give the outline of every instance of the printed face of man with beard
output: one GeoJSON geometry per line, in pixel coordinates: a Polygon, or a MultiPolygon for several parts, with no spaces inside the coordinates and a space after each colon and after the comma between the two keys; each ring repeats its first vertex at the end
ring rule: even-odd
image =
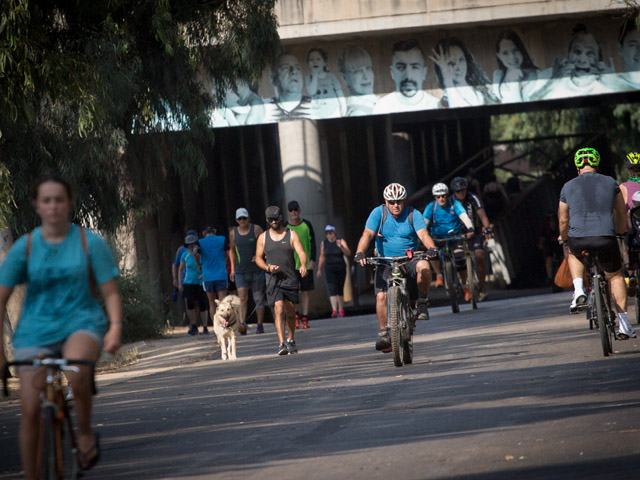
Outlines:
{"type": "Polygon", "coordinates": [[[416,48],[406,51],[396,51],[392,57],[392,63],[390,69],[392,78],[396,85],[396,91],[409,98],[413,97],[422,89],[422,85],[426,77],[427,71],[422,53],[416,48]]]}
{"type": "Polygon", "coordinates": [[[568,57],[569,63],[573,65],[572,79],[576,80],[582,77],[597,75],[599,74],[598,63],[600,60],[600,51],[598,43],[594,36],[590,34],[580,34],[573,42],[570,48],[568,57]]]}
{"type": "Polygon", "coordinates": [[[629,72],[636,71],[640,71],[640,32],[634,29],[625,34],[623,42],[618,47],[619,54],[622,56],[625,62],[625,71],[629,72]]]}

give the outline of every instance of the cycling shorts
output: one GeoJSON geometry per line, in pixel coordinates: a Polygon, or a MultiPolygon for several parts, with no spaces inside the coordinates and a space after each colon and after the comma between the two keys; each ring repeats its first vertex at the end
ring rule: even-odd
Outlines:
{"type": "MultiPolygon", "coordinates": [[[[381,265],[376,267],[374,278],[374,286],[376,294],[387,291],[387,280],[391,274],[391,269],[389,265],[381,265]]],[[[415,280],[417,277],[417,263],[423,259],[415,258],[405,264],[407,276],[415,280]]]]}
{"type": "Polygon", "coordinates": [[[583,257],[582,252],[585,250],[596,251],[599,256],[600,264],[604,272],[609,273],[614,273],[622,268],[622,261],[618,244],[616,237],[610,237],[597,236],[593,237],[568,237],[568,246],[572,254],[582,261],[583,257]]]}

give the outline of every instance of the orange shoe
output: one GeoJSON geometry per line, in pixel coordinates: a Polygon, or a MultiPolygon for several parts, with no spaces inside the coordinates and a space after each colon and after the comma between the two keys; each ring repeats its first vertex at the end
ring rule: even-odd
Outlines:
{"type": "Polygon", "coordinates": [[[465,301],[470,301],[472,297],[469,287],[465,285],[463,288],[464,296],[465,301]]]}
{"type": "Polygon", "coordinates": [[[295,328],[298,329],[300,328],[301,319],[299,314],[297,313],[296,312],[295,319],[295,328]]]}
{"type": "Polygon", "coordinates": [[[302,329],[309,329],[310,327],[308,319],[306,316],[303,316],[301,320],[301,325],[302,329]]]}
{"type": "Polygon", "coordinates": [[[441,274],[437,274],[435,282],[435,286],[438,288],[442,288],[444,286],[443,277],[441,274]]]}

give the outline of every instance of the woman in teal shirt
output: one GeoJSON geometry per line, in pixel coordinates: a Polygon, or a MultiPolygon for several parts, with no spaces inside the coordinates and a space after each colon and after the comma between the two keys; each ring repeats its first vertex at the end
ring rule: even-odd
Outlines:
{"type": "MultiPolygon", "coordinates": [[[[101,349],[115,354],[121,345],[122,309],[117,283],[118,270],[109,248],[100,237],[69,222],[73,198],[69,184],[60,178],[50,176],[37,181],[31,201],[43,225],[23,236],[14,244],[0,268],[0,334],[3,328],[6,303],[14,287],[22,283],[28,283],[26,298],[12,342],[15,348],[15,360],[24,360],[36,357],[41,353],[75,359],[97,361],[101,349]],[[90,280],[92,275],[104,299],[107,312],[107,317],[93,295],[90,280]]],[[[25,478],[30,479],[36,477],[36,458],[40,424],[39,413],[39,395],[45,386],[43,368],[21,367],[19,371],[21,390],[21,418],[19,439],[25,478]]],[[[92,468],[99,456],[98,437],[93,435],[91,425],[92,398],[89,367],[80,367],[79,373],[65,372],[73,385],[78,431],[80,466],[84,469],[92,468]]],[[[0,368],[4,368],[6,357],[0,341],[0,368]]]]}

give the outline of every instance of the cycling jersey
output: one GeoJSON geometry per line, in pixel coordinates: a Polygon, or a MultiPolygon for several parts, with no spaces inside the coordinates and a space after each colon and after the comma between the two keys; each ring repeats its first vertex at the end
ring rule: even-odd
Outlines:
{"type": "Polygon", "coordinates": [[[477,212],[485,207],[479,197],[473,193],[468,192],[464,199],[460,202],[465,209],[474,226],[475,232],[477,233],[481,233],[483,227],[482,222],[477,212]]]}
{"type": "Polygon", "coordinates": [[[425,223],[428,227],[430,235],[439,238],[446,238],[453,234],[449,232],[452,230],[454,235],[459,235],[461,231],[461,226],[460,215],[467,213],[462,204],[455,199],[449,198],[444,207],[440,206],[435,200],[427,205],[424,211],[423,215],[425,223]]]}
{"type": "Polygon", "coordinates": [[[375,208],[370,214],[364,227],[376,233],[375,243],[378,254],[382,256],[400,256],[405,255],[406,250],[416,249],[420,243],[416,232],[426,228],[423,217],[419,215],[413,215],[413,226],[409,220],[409,208],[405,207],[397,218],[389,213],[381,226],[383,211],[383,207],[382,205],[375,208]]]}

